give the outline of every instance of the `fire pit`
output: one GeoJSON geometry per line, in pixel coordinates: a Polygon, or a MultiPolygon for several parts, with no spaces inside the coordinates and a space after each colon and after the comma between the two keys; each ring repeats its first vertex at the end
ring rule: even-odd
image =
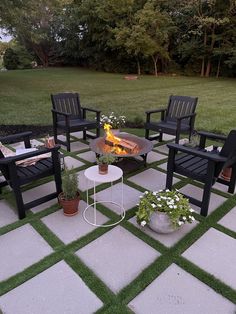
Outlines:
{"type": "Polygon", "coordinates": [[[124,133],[123,135],[122,133],[118,136],[114,136],[110,129],[109,129],[105,136],[95,139],[90,142],[90,149],[95,152],[97,157],[103,154],[111,154],[119,159],[117,165],[121,167],[125,171],[136,170],[138,165],[140,165],[140,161],[133,158],[138,156],[142,157],[141,163],[146,166],[147,154],[152,150],[153,146],[152,142],[146,139],[138,137],[134,135],[124,133]]]}

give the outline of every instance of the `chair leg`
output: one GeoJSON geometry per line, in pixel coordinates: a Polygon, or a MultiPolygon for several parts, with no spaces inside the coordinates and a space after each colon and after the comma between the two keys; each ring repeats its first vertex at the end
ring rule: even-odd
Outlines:
{"type": "Polygon", "coordinates": [[[166,185],[166,189],[172,190],[170,189],[172,189],[173,181],[174,165],[175,156],[175,152],[172,148],[171,150],[170,148],[169,153],[167,168],[166,185]]]}
{"type": "Polygon", "coordinates": [[[148,139],[149,139],[149,131],[150,133],[149,129],[146,129],[145,132],[145,138],[148,139]]]}
{"type": "Polygon", "coordinates": [[[180,137],[180,133],[178,131],[176,134],[175,143],[178,144],[179,142],[180,137]]]}
{"type": "Polygon", "coordinates": [[[86,130],[84,130],[83,133],[83,140],[86,140],[86,130]]]}
{"type": "Polygon", "coordinates": [[[58,143],[57,140],[57,134],[58,136],[57,131],[57,127],[53,127],[54,140],[56,144],[58,143]]]}
{"type": "Polygon", "coordinates": [[[200,213],[201,215],[206,217],[208,214],[208,209],[210,200],[211,190],[211,185],[209,184],[205,184],[203,196],[202,201],[201,211],[200,213]]]}
{"type": "Polygon", "coordinates": [[[233,165],[232,168],[231,178],[230,179],[228,191],[229,193],[234,194],[235,187],[236,181],[236,165],[233,165]]]}
{"type": "Polygon", "coordinates": [[[21,219],[25,218],[26,214],[25,216],[25,211],[22,195],[21,191],[19,186],[13,186],[15,187],[11,187],[13,188],[13,193],[14,191],[17,206],[19,219],[21,219]]]}
{"type": "Polygon", "coordinates": [[[97,138],[100,137],[100,128],[99,126],[96,130],[96,136],[97,138]]]}
{"type": "Polygon", "coordinates": [[[162,142],[163,140],[163,134],[164,133],[160,132],[159,137],[159,142],[162,142]]]}
{"type": "Polygon", "coordinates": [[[66,131],[66,138],[67,144],[66,142],[67,151],[71,152],[69,151],[71,151],[70,138],[70,132],[66,131]]]}

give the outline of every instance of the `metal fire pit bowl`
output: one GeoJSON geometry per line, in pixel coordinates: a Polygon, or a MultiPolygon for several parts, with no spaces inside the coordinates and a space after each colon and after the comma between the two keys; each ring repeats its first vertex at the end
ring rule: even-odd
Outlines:
{"type": "MultiPolygon", "coordinates": [[[[112,153],[110,154],[118,158],[117,166],[119,166],[126,172],[132,171],[137,169],[137,164],[139,167],[140,161],[139,161],[133,158],[140,156],[143,160],[142,164],[146,167],[146,163],[147,155],[153,148],[153,143],[147,139],[138,137],[134,135],[128,134],[122,134],[122,133],[118,135],[119,138],[129,140],[137,144],[139,148],[138,152],[128,154],[118,154],[112,153]],[[136,166],[134,166],[134,163],[136,163],[136,166]],[[129,161],[131,160],[132,162],[129,161]]],[[[107,144],[105,144],[105,137],[100,137],[95,139],[90,142],[90,148],[96,155],[98,157],[103,154],[108,153],[104,149],[107,144]]]]}

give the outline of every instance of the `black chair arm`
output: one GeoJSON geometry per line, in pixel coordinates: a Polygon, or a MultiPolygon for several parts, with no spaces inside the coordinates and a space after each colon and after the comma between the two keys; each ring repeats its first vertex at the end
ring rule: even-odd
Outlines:
{"type": "Polygon", "coordinates": [[[66,117],[70,117],[72,115],[69,113],[61,112],[54,109],[51,109],[51,112],[54,114],[62,115],[66,117]]]}
{"type": "Polygon", "coordinates": [[[195,148],[188,147],[178,144],[171,143],[167,145],[170,150],[175,150],[175,152],[179,151],[185,153],[195,156],[201,157],[201,158],[214,161],[217,162],[226,162],[227,158],[214,153],[202,151],[195,148]]]}
{"type": "Polygon", "coordinates": [[[86,107],[81,107],[82,110],[93,112],[97,113],[101,113],[101,110],[98,110],[86,107]]]}
{"type": "Polygon", "coordinates": [[[176,118],[177,120],[181,120],[189,118],[192,118],[196,116],[196,113],[191,113],[193,114],[190,114],[182,116],[176,118]]]}
{"type": "Polygon", "coordinates": [[[57,151],[60,149],[60,145],[55,145],[54,147],[50,148],[48,148],[44,147],[39,149],[35,151],[29,152],[15,156],[6,157],[1,159],[0,160],[0,164],[2,165],[6,165],[12,163],[16,163],[14,162],[22,160],[24,159],[33,157],[38,156],[43,154],[52,152],[57,151]]]}
{"type": "Polygon", "coordinates": [[[150,110],[145,112],[146,114],[146,123],[149,123],[150,122],[150,118],[151,114],[156,113],[161,113],[161,119],[163,122],[165,113],[167,110],[166,108],[160,108],[162,109],[150,110]]]}
{"type": "Polygon", "coordinates": [[[0,142],[2,142],[4,144],[10,142],[18,141],[20,139],[29,139],[32,134],[32,132],[30,131],[26,132],[24,132],[11,135],[3,136],[0,137],[0,142]]]}
{"type": "Polygon", "coordinates": [[[99,110],[94,109],[85,107],[81,107],[82,111],[83,120],[84,119],[86,119],[86,112],[88,111],[96,113],[96,118],[97,122],[101,123],[100,122],[100,115],[101,111],[99,110]]]}
{"type": "Polygon", "coordinates": [[[206,140],[207,138],[212,140],[225,141],[227,138],[227,136],[218,134],[216,134],[204,131],[198,131],[198,133],[200,136],[200,140],[199,147],[201,148],[205,148],[206,142],[206,140]]]}

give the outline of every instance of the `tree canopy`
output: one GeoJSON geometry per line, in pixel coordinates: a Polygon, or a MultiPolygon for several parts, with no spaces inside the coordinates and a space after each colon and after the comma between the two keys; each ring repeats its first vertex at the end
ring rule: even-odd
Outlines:
{"type": "Polygon", "coordinates": [[[236,0],[118,0],[0,0],[0,26],[5,28],[22,45],[33,55],[37,62],[44,66],[55,65],[75,65],[86,66],[108,71],[147,73],[154,73],[172,71],[192,72],[203,76],[236,75],[236,0]]]}

